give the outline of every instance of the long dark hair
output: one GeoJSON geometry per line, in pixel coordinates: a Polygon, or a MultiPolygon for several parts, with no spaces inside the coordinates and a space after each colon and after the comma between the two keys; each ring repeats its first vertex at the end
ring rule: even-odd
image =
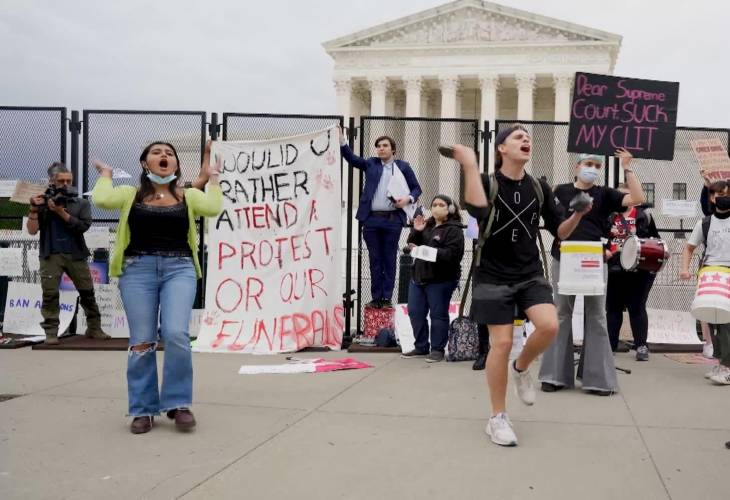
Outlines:
{"type": "MultiPolygon", "coordinates": [[[[446,220],[444,222],[452,221],[456,221],[462,224],[462,220],[458,204],[454,202],[452,198],[446,195],[442,194],[437,194],[432,200],[431,206],[434,200],[439,199],[445,202],[449,206],[455,207],[453,213],[448,213],[446,220]]],[[[435,218],[431,216],[426,220],[426,225],[430,227],[436,224],[435,218]]]]}
{"type": "MultiPolygon", "coordinates": [[[[174,154],[177,164],[177,169],[175,174],[178,177],[168,184],[168,188],[173,196],[178,201],[180,201],[177,191],[177,182],[180,178],[181,174],[180,160],[177,152],[174,146],[168,142],[156,141],[146,146],[143,150],[139,158],[140,163],[145,162],[148,155],[153,146],[162,145],[171,148],[174,154]]],[[[140,185],[135,200],[136,203],[142,203],[144,199],[154,194],[154,186],[147,176],[147,171],[143,168],[140,178],[140,185]]]]}

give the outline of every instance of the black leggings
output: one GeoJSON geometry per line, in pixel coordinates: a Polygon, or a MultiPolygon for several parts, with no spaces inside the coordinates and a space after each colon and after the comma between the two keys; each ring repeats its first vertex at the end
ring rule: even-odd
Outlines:
{"type": "Polygon", "coordinates": [[[628,309],[635,348],[646,345],[648,330],[648,318],[646,308],[647,299],[656,275],[643,270],[635,271],[622,271],[609,271],[608,276],[606,303],[607,327],[612,351],[617,349],[620,331],[623,320],[623,309],[628,309]]]}

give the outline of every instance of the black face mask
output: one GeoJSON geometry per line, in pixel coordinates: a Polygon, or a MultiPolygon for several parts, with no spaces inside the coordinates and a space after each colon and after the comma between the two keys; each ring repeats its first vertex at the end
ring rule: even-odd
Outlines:
{"type": "Polygon", "coordinates": [[[716,197],[714,203],[715,207],[720,210],[724,211],[730,209],[730,196],[724,196],[720,197],[716,197]]]}

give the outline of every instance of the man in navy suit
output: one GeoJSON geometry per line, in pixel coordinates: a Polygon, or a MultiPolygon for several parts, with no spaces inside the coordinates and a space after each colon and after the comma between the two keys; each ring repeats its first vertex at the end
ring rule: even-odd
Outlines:
{"type": "Polygon", "coordinates": [[[344,136],[340,130],[341,153],[350,166],[361,170],[365,177],[364,185],[356,215],[357,220],[363,224],[363,237],[368,249],[370,265],[372,300],[367,306],[383,308],[392,306],[392,296],[394,287],[398,246],[402,228],[407,225],[407,217],[403,208],[416,202],[422,191],[411,167],[407,162],[395,159],[396,145],[394,140],[387,136],[379,137],[375,142],[376,156],[365,159],[355,155],[346,142],[344,136]],[[409,195],[396,199],[388,191],[389,184],[394,175],[400,175],[404,177],[410,191],[409,195]]]}

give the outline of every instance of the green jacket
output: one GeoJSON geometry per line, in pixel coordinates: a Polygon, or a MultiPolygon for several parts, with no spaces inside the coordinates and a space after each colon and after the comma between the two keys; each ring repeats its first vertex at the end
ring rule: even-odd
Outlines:
{"type": "MultiPolygon", "coordinates": [[[[122,274],[122,266],[125,250],[130,242],[130,231],[128,223],[128,217],[137,193],[137,188],[129,185],[122,185],[114,187],[110,178],[101,176],[97,181],[92,191],[92,201],[100,208],[109,210],[120,209],[120,214],[115,243],[109,271],[110,276],[117,277],[122,274]]],[[[223,197],[220,187],[210,185],[207,193],[194,188],[185,189],[185,198],[188,211],[189,226],[188,235],[188,242],[192,252],[193,260],[198,278],[202,277],[198,256],[196,218],[200,216],[209,217],[217,216],[222,210],[223,197]]]]}

